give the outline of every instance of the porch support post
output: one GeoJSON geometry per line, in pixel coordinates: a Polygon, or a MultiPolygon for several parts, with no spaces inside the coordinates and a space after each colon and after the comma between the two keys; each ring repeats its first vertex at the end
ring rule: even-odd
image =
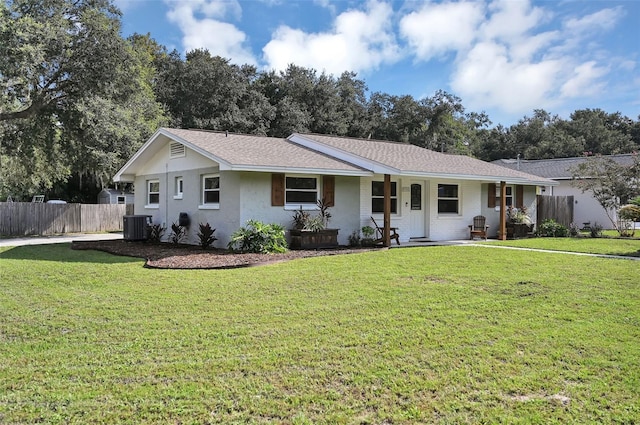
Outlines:
{"type": "Polygon", "coordinates": [[[386,174],[384,176],[384,223],[383,227],[384,227],[383,245],[386,247],[390,247],[390,227],[391,199],[391,180],[390,175],[386,174]]]}
{"type": "Polygon", "coordinates": [[[501,180],[500,185],[500,230],[499,235],[500,233],[500,240],[506,240],[507,235],[506,234],[506,182],[501,180]]]}

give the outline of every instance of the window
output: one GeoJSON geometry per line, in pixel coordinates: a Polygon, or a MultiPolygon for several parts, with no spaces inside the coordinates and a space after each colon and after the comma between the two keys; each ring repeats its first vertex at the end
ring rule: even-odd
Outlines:
{"type": "MultiPolygon", "coordinates": [[[[505,187],[506,193],[505,199],[506,205],[507,207],[512,206],[514,205],[513,201],[514,197],[514,193],[513,186],[507,186],[505,187]]],[[[500,200],[501,196],[501,190],[499,185],[496,185],[496,194],[495,205],[499,207],[501,204],[500,200]]]]}
{"type": "MultiPolygon", "coordinates": [[[[384,213],[384,182],[380,181],[372,181],[372,213],[384,213]]],[[[391,213],[397,214],[397,186],[396,182],[391,182],[391,213]]]]}
{"type": "Polygon", "coordinates": [[[458,185],[446,184],[438,184],[438,214],[459,214],[459,202],[458,185]]]}
{"type": "Polygon", "coordinates": [[[317,177],[296,177],[286,176],[285,181],[285,200],[286,204],[299,206],[312,205],[315,207],[317,200],[319,199],[318,190],[319,185],[317,177]]]}
{"type": "Polygon", "coordinates": [[[147,205],[154,206],[159,205],[159,199],[160,191],[159,180],[148,180],[147,183],[147,205]]]}
{"type": "Polygon", "coordinates": [[[422,208],[422,185],[420,184],[411,184],[411,210],[421,210],[422,208]]]}
{"type": "Polygon", "coordinates": [[[183,179],[181,176],[175,178],[174,193],[174,199],[182,199],[183,197],[183,179]]]}
{"type": "Polygon", "coordinates": [[[203,186],[202,204],[206,206],[218,205],[220,201],[220,183],[218,175],[205,175],[204,174],[202,188],[203,186]]]}
{"type": "Polygon", "coordinates": [[[118,195],[117,198],[117,204],[126,204],[126,197],[121,195],[118,195]]]}

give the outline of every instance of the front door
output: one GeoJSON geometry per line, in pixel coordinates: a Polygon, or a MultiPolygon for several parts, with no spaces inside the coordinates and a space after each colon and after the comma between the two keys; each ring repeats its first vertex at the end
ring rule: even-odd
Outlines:
{"type": "Polygon", "coordinates": [[[411,184],[410,195],[410,213],[411,231],[410,238],[422,238],[427,237],[425,227],[426,217],[425,210],[426,212],[425,203],[424,182],[413,181],[411,184]]]}

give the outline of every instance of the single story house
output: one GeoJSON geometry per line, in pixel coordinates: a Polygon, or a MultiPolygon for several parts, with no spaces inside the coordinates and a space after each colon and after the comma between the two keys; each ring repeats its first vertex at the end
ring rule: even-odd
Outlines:
{"type": "Polygon", "coordinates": [[[135,197],[134,193],[122,191],[122,190],[110,188],[104,188],[99,192],[98,197],[98,204],[134,204],[135,197]]]}
{"type": "Polygon", "coordinates": [[[522,205],[528,207],[534,220],[537,187],[555,185],[553,181],[465,156],[440,153],[409,144],[313,134],[293,134],[286,138],[279,138],[211,131],[160,128],[113,177],[115,182],[134,183],[136,188],[135,215],[151,215],[153,222],[169,228],[185,212],[192,222],[187,234],[190,243],[197,243],[198,223],[208,223],[216,230],[217,246],[226,246],[232,234],[250,219],[292,227],[292,215],[297,209],[316,210],[316,200],[324,198],[332,205],[329,227],[340,229],[338,243],[347,245],[350,233],[372,224],[371,216],[389,232],[389,227],[397,227],[401,243],[414,239],[439,241],[469,238],[469,226],[476,215],[486,215],[491,235],[496,235],[501,223],[500,208],[504,205],[522,205]]]}
{"type": "MultiPolygon", "coordinates": [[[[492,163],[514,170],[523,172],[556,181],[558,184],[554,186],[544,185],[540,186],[540,194],[551,196],[574,196],[574,222],[581,227],[584,223],[599,224],[605,228],[611,229],[613,226],[604,209],[593,196],[591,191],[582,192],[582,189],[572,186],[572,168],[586,161],[590,157],[577,157],[534,160],[510,159],[499,159],[492,163]]],[[[615,155],[602,156],[611,159],[621,165],[633,165],[633,154],[619,154],[615,155]]],[[[616,220],[616,211],[609,211],[610,216],[616,220]]]]}

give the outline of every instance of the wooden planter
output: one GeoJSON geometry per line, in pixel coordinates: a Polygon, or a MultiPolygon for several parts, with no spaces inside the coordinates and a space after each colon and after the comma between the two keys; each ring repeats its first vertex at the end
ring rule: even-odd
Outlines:
{"type": "Polygon", "coordinates": [[[533,232],[533,225],[522,224],[520,223],[507,223],[507,238],[510,239],[526,238],[532,236],[533,232]]]}
{"type": "Polygon", "coordinates": [[[316,231],[293,229],[289,230],[291,238],[290,243],[290,249],[308,249],[331,248],[338,247],[337,235],[339,229],[325,229],[316,231]]]}

